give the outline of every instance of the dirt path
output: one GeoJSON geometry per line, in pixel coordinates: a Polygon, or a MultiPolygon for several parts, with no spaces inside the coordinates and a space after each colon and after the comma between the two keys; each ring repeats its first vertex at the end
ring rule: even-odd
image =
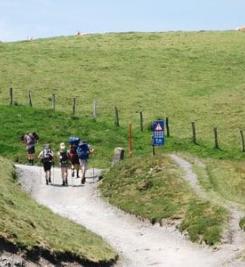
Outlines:
{"type": "MultiPolygon", "coordinates": [[[[189,183],[198,196],[206,200],[208,200],[222,206],[228,210],[230,214],[228,229],[227,233],[225,234],[225,238],[224,243],[228,243],[232,245],[230,249],[237,252],[244,250],[245,246],[245,233],[240,229],[239,222],[242,217],[245,216],[245,213],[240,209],[239,205],[230,201],[225,200],[217,195],[215,199],[210,198],[210,196],[201,186],[198,180],[197,175],[193,172],[192,168],[192,164],[187,161],[178,155],[174,154],[170,154],[171,158],[184,170],[185,174],[183,178],[189,183]]],[[[198,162],[199,167],[205,168],[205,166],[202,162],[198,162]]],[[[208,180],[208,175],[207,178],[208,180]]]]}
{"type": "MultiPolygon", "coordinates": [[[[38,202],[47,206],[55,212],[71,219],[100,235],[112,245],[118,251],[121,256],[121,262],[117,265],[126,267],[167,266],[190,266],[194,267],[211,266],[223,266],[223,263],[232,259],[235,251],[229,250],[224,250],[214,251],[207,247],[194,244],[187,240],[175,229],[167,226],[161,227],[157,225],[153,226],[149,223],[140,221],[133,216],[128,215],[111,206],[103,201],[99,196],[93,179],[89,179],[85,186],[80,186],[79,181],[76,180],[74,186],[64,187],[58,185],[62,183],[59,177],[59,171],[55,170],[55,185],[45,186],[44,179],[41,168],[17,165],[17,171],[19,172],[21,181],[24,187],[38,202]]],[[[239,266],[238,264],[230,263],[224,266],[239,266]]]]}

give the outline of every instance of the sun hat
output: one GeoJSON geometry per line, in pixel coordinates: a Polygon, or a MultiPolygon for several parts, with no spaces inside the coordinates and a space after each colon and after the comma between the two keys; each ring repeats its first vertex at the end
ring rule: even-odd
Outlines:
{"type": "Polygon", "coordinates": [[[63,143],[60,143],[60,149],[63,150],[66,148],[65,143],[61,142],[63,143]]]}

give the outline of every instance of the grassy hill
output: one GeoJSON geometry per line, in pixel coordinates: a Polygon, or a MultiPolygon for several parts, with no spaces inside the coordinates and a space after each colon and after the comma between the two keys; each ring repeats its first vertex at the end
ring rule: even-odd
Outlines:
{"type": "Polygon", "coordinates": [[[192,191],[189,185],[186,184],[182,178],[182,171],[171,161],[169,157],[163,155],[156,157],[139,157],[123,162],[111,170],[102,181],[100,188],[103,194],[111,203],[128,212],[135,214],[140,217],[149,219],[153,223],[162,223],[162,219],[169,219],[174,222],[181,231],[186,231],[192,241],[201,242],[205,242],[210,245],[218,243],[221,239],[223,231],[227,221],[227,211],[219,206],[215,205],[208,201],[204,201],[199,198],[192,191]]]}
{"type": "MultiPolygon", "coordinates": [[[[240,129],[245,129],[245,109],[243,103],[245,99],[245,52],[244,48],[245,34],[240,32],[232,31],[228,32],[208,32],[136,33],[108,34],[66,37],[11,43],[0,43],[0,104],[0,119],[4,126],[0,134],[0,153],[16,161],[24,162],[24,148],[17,138],[26,131],[36,131],[42,136],[37,149],[40,150],[43,143],[51,143],[56,150],[60,141],[66,141],[68,136],[75,134],[86,139],[95,146],[96,151],[91,164],[100,167],[109,167],[114,146],[127,147],[127,123],[133,121],[134,154],[151,154],[150,138],[151,134],[147,129],[142,134],[139,130],[139,111],[143,111],[145,127],[149,129],[149,124],[152,119],[168,116],[170,120],[171,137],[167,141],[164,151],[187,151],[206,158],[228,159],[232,161],[208,161],[208,170],[210,174],[210,185],[226,198],[237,201],[239,196],[244,196],[244,180],[241,176],[243,161],[234,163],[234,159],[245,160],[245,153],[240,152],[240,129]],[[219,128],[221,150],[213,150],[213,127],[219,128]],[[191,121],[196,121],[198,146],[191,144],[191,121]],[[118,107],[122,127],[118,128],[114,126],[114,106],[118,107]],[[93,99],[97,100],[97,121],[91,119],[93,99]],[[9,107],[9,87],[14,87],[14,107],[9,107]],[[71,116],[73,97],[77,97],[77,117],[71,116]],[[55,113],[51,111],[51,94],[56,94],[57,104],[55,113]],[[32,92],[33,108],[28,108],[28,90],[32,92]],[[232,180],[232,186],[229,185],[228,180],[232,180]]],[[[185,213],[191,218],[195,218],[195,214],[205,214],[205,209],[209,209],[209,203],[198,205],[184,205],[185,213]]],[[[150,219],[159,219],[165,216],[165,210],[159,214],[151,214],[150,219]]],[[[183,228],[197,229],[186,219],[183,228]]],[[[188,191],[189,199],[191,204],[192,195],[188,191]]],[[[219,229],[214,227],[215,233],[219,233],[219,229]]],[[[187,192],[183,184],[183,192],[187,192]]],[[[136,195],[141,194],[136,190],[136,195]]],[[[116,171],[120,175],[120,169],[116,171]]],[[[176,203],[169,205],[174,207],[176,203]]]]}
{"type": "Polygon", "coordinates": [[[52,261],[57,267],[61,261],[78,262],[86,266],[107,266],[117,258],[116,252],[99,237],[80,226],[51,212],[50,210],[34,202],[26,193],[22,192],[21,188],[17,181],[12,164],[8,161],[0,157],[0,184],[1,188],[0,199],[0,243],[2,251],[6,247],[11,248],[23,254],[29,259],[38,261],[38,257],[40,256],[52,261]]]}
{"type": "Polygon", "coordinates": [[[232,31],[228,32],[197,32],[187,33],[183,32],[165,33],[129,33],[79,36],[38,40],[29,42],[5,43],[0,43],[0,72],[1,76],[0,87],[0,102],[8,103],[8,90],[11,85],[14,89],[15,101],[19,103],[27,103],[28,90],[32,91],[34,107],[49,108],[51,104],[50,98],[52,93],[57,94],[57,109],[71,113],[72,97],[77,96],[78,112],[82,115],[91,115],[93,98],[97,100],[99,117],[113,122],[113,109],[114,105],[118,106],[123,125],[133,120],[134,127],[138,126],[138,111],[143,111],[147,122],[154,118],[166,115],[170,118],[172,135],[184,139],[189,138],[191,134],[190,121],[196,121],[199,142],[208,146],[213,146],[213,136],[212,127],[217,126],[220,131],[222,148],[235,152],[240,150],[240,142],[239,129],[245,129],[245,110],[243,105],[244,99],[245,79],[244,72],[245,68],[244,33],[232,31]]]}

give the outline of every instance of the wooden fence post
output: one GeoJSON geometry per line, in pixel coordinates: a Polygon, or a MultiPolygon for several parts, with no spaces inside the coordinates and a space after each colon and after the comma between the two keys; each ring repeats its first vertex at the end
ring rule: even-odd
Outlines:
{"type": "Polygon", "coordinates": [[[154,157],[156,155],[155,146],[156,145],[152,144],[152,153],[154,157]]]}
{"type": "Polygon", "coordinates": [[[141,110],[140,115],[140,127],[142,133],[144,129],[143,115],[143,113],[141,110]]]}
{"type": "Polygon", "coordinates": [[[54,93],[52,96],[52,108],[55,113],[56,107],[56,96],[54,93]]]}
{"type": "Polygon", "coordinates": [[[74,116],[76,112],[76,97],[74,97],[73,100],[72,113],[74,116]]]}
{"type": "Polygon", "coordinates": [[[93,102],[93,118],[96,119],[97,115],[97,104],[95,99],[93,102]]]}
{"type": "Polygon", "coordinates": [[[133,124],[129,123],[128,132],[128,149],[129,157],[133,156],[132,155],[132,145],[133,147],[132,142],[132,125],[133,124]]]}
{"type": "Polygon", "coordinates": [[[32,97],[30,89],[29,92],[29,106],[32,107],[33,106],[32,101],[32,97]]]}
{"type": "Polygon", "coordinates": [[[170,118],[166,117],[166,125],[167,137],[170,137],[170,133],[169,124],[169,119],[170,118]]]}
{"type": "Polygon", "coordinates": [[[10,104],[12,107],[13,103],[13,89],[12,86],[9,90],[10,100],[10,104]]]}
{"type": "Polygon", "coordinates": [[[120,127],[119,118],[119,112],[117,107],[115,105],[115,126],[120,127]]]}
{"type": "Polygon", "coordinates": [[[242,143],[242,152],[245,152],[245,148],[244,135],[243,130],[240,130],[241,139],[242,143]]]}
{"type": "Polygon", "coordinates": [[[190,123],[192,124],[192,142],[195,144],[197,144],[196,137],[196,131],[195,122],[190,123]]]}
{"type": "Polygon", "coordinates": [[[214,130],[214,139],[215,143],[214,148],[216,149],[220,149],[218,139],[218,132],[216,127],[212,130],[214,130]]]}

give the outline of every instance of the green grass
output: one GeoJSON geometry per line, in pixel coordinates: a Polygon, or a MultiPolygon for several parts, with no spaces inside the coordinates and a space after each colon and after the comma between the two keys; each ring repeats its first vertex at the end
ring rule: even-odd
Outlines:
{"type": "MultiPolygon", "coordinates": [[[[0,155],[1,155],[17,162],[26,163],[26,157],[25,146],[20,140],[20,136],[26,132],[33,131],[37,132],[40,137],[39,143],[37,146],[37,152],[41,151],[43,144],[49,143],[56,152],[59,148],[59,142],[68,142],[68,137],[72,135],[77,135],[86,140],[95,147],[95,152],[91,158],[90,162],[92,166],[104,168],[110,166],[114,148],[119,146],[125,148],[127,157],[127,127],[116,127],[112,118],[95,120],[90,116],[79,116],[75,117],[63,112],[54,112],[51,110],[44,110],[22,106],[0,106],[0,120],[4,126],[0,132],[0,155]]],[[[189,139],[182,139],[175,137],[167,138],[166,145],[162,148],[157,148],[156,153],[175,151],[187,151],[206,158],[233,158],[242,159],[245,155],[238,152],[214,150],[212,146],[208,147],[204,145],[200,146],[193,145],[189,139]]],[[[151,132],[148,128],[143,132],[134,128],[133,131],[133,154],[138,155],[148,155],[152,154],[151,139],[151,132]]]]}
{"type": "Polygon", "coordinates": [[[240,162],[225,160],[207,160],[207,169],[209,181],[210,186],[223,197],[226,199],[245,205],[245,173],[244,162],[240,162]]]}
{"type": "Polygon", "coordinates": [[[96,165],[98,167],[104,167],[110,164],[115,146],[125,146],[125,142],[127,142],[127,132],[123,129],[114,127],[112,123],[104,121],[105,122],[97,122],[88,117],[76,118],[60,112],[55,113],[47,110],[39,110],[20,106],[14,107],[0,106],[0,120],[4,126],[0,132],[0,154],[13,160],[19,162],[25,162],[26,158],[25,145],[20,140],[20,136],[27,131],[34,131],[38,133],[40,137],[39,143],[37,146],[37,152],[41,151],[43,144],[49,143],[55,151],[58,151],[60,142],[67,142],[70,135],[77,135],[86,140],[94,146],[95,152],[91,159],[92,165],[96,165]]]}
{"type": "Polygon", "coordinates": [[[240,224],[241,229],[245,231],[245,217],[243,217],[240,221],[239,226],[240,224]]]}
{"type": "Polygon", "coordinates": [[[137,216],[149,219],[152,223],[161,222],[162,219],[168,218],[172,220],[182,220],[178,228],[182,231],[186,231],[192,241],[205,242],[212,245],[220,241],[222,233],[223,227],[226,223],[227,215],[226,211],[222,208],[200,200],[192,191],[182,178],[182,173],[177,167],[168,157],[162,155],[158,157],[138,157],[131,159],[119,164],[110,171],[103,180],[100,188],[104,196],[113,204],[124,210],[137,216]]]}
{"type": "Polygon", "coordinates": [[[114,104],[118,106],[124,127],[129,121],[133,121],[134,127],[138,126],[139,115],[136,111],[144,110],[145,123],[157,117],[169,116],[171,124],[171,133],[177,138],[186,140],[191,134],[190,121],[196,121],[198,141],[208,147],[213,147],[213,136],[212,127],[217,126],[220,132],[220,141],[222,149],[229,151],[230,159],[235,155],[239,159],[240,142],[239,129],[245,129],[244,119],[245,114],[244,103],[245,97],[244,93],[245,83],[244,69],[245,69],[244,33],[232,31],[228,32],[205,32],[145,33],[132,33],[93,35],[66,37],[39,40],[28,42],[0,43],[0,73],[1,77],[0,86],[0,96],[2,103],[8,103],[8,90],[11,85],[14,89],[15,101],[26,105],[28,90],[32,90],[34,106],[41,108],[49,108],[51,104],[50,98],[52,93],[57,94],[57,109],[71,113],[72,96],[78,96],[78,113],[82,115],[92,113],[92,102],[95,97],[98,102],[98,112],[99,118],[112,120],[114,104]]]}
{"type": "Polygon", "coordinates": [[[12,165],[9,161],[0,158],[0,185],[1,189],[0,196],[0,238],[9,242],[25,252],[28,253],[38,250],[43,251],[48,251],[51,255],[65,258],[67,257],[73,260],[78,260],[82,262],[99,263],[103,263],[110,262],[116,259],[117,255],[110,246],[105,243],[102,239],[84,228],[66,219],[54,214],[49,210],[33,201],[23,192],[14,175],[14,169],[12,165]]]}
{"type": "MultiPolygon", "coordinates": [[[[0,89],[0,104],[9,104],[8,89],[14,87],[14,102],[19,106],[9,107],[0,106],[0,118],[3,126],[0,135],[0,154],[19,162],[25,162],[24,148],[17,138],[26,131],[37,131],[41,138],[38,151],[43,143],[51,143],[54,149],[58,149],[59,142],[66,141],[68,136],[75,134],[89,141],[95,148],[96,152],[91,161],[92,166],[109,167],[114,147],[119,146],[127,147],[127,125],[131,120],[133,124],[133,139],[134,155],[151,155],[150,134],[146,129],[142,134],[139,130],[139,110],[144,112],[144,125],[147,129],[151,120],[168,116],[170,121],[171,138],[167,138],[166,147],[157,150],[157,154],[166,151],[185,151],[206,159],[212,158],[208,167],[210,181],[206,185],[232,200],[243,202],[243,181],[240,175],[245,153],[240,153],[240,140],[239,129],[245,129],[245,109],[243,103],[245,99],[244,91],[245,85],[244,69],[245,69],[244,33],[232,31],[228,32],[209,32],[141,33],[130,33],[63,37],[26,42],[0,43],[0,89]],[[218,126],[221,150],[213,150],[213,129],[218,126]],[[191,144],[191,121],[196,121],[198,145],[191,144]],[[119,109],[121,128],[114,127],[114,108],[115,104],[119,109]],[[57,97],[57,110],[62,112],[52,113],[51,109],[51,96],[54,92],[57,97]],[[91,119],[93,99],[97,100],[98,121],[91,119]],[[71,118],[72,100],[77,95],[77,118],[71,118]],[[26,108],[28,91],[32,91],[34,109],[26,108]]],[[[166,197],[167,203],[159,208],[158,202],[151,201],[161,212],[152,212],[147,208],[142,208],[141,214],[154,221],[169,216],[182,216],[184,228],[194,232],[200,232],[198,226],[193,228],[188,219],[188,215],[194,219],[191,223],[204,224],[206,219],[199,221],[199,211],[209,210],[209,204],[198,203],[191,205],[191,197],[181,210],[181,204],[185,202],[180,195],[174,201],[166,197]]],[[[144,193],[136,190],[138,198],[144,193]]],[[[132,199],[131,208],[137,212],[132,199]]],[[[215,214],[220,218],[220,213],[216,210],[215,214]]],[[[190,195],[182,187],[184,194],[190,195]]],[[[170,189],[172,185],[163,185],[170,189]]],[[[202,232],[197,235],[206,236],[202,232]]],[[[144,181],[139,187],[144,187],[144,181]]],[[[190,234],[191,238],[197,234],[190,234]]]]}

